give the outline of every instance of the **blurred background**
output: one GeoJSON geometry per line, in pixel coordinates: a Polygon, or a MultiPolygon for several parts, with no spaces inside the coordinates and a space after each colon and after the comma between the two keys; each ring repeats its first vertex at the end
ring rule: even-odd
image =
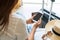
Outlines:
{"type": "MultiPolygon", "coordinates": [[[[22,0],[22,5],[19,10],[19,12],[23,14],[27,20],[29,18],[32,16],[32,12],[37,12],[41,10],[42,8],[42,4],[43,0],[22,0]]],[[[58,16],[60,19],[60,0],[55,0],[55,2],[53,4],[52,12],[54,12],[54,15],[58,16]]],[[[44,33],[45,33],[45,29],[43,28],[38,28],[36,31],[35,35],[34,39],[35,38],[34,40],[43,40],[41,38],[44,33]]],[[[51,5],[51,0],[44,0],[44,9],[48,10],[49,11],[50,11],[51,5]]],[[[33,25],[29,25],[28,29],[29,29],[30,32],[32,28],[31,26],[33,25]]]]}
{"type": "MultiPolygon", "coordinates": [[[[23,16],[24,14],[26,18],[31,17],[31,13],[34,12],[35,12],[39,11],[42,7],[42,0],[22,0],[22,5],[19,11],[22,13],[23,13],[23,16]]],[[[54,4],[53,2],[53,6],[52,10],[55,14],[56,15],[60,17],[59,14],[60,16],[60,0],[55,0],[54,4]]],[[[50,11],[51,1],[52,0],[44,0],[44,9],[48,9],[46,10],[50,11]]]]}

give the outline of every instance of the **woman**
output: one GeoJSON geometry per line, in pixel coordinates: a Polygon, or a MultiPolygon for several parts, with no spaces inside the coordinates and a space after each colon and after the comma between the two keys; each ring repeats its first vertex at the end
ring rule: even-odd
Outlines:
{"type": "MultiPolygon", "coordinates": [[[[27,36],[26,32],[25,27],[26,26],[22,18],[18,17],[17,17],[14,15],[12,14],[15,13],[15,12],[20,5],[21,7],[20,2],[21,4],[21,0],[0,0],[0,40],[25,40],[26,36],[27,36]],[[18,6],[18,4],[19,4],[19,5],[18,6]]],[[[37,21],[34,25],[30,34],[28,37],[28,40],[34,40],[34,39],[33,36],[34,38],[34,34],[35,32],[37,27],[40,25],[41,21],[40,19],[39,21],[37,21]]],[[[33,17],[29,19],[25,22],[28,24],[32,23],[32,19],[33,17]]]]}

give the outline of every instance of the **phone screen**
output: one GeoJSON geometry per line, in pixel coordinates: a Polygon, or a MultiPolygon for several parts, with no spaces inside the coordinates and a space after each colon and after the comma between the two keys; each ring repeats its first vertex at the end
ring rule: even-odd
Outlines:
{"type": "Polygon", "coordinates": [[[34,16],[33,20],[38,21],[42,15],[41,13],[37,13],[35,17],[34,16]]]}

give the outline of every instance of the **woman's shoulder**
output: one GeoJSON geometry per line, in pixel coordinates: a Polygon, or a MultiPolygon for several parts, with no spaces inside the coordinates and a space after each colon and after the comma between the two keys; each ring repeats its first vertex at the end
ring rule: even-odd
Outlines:
{"type": "Polygon", "coordinates": [[[17,21],[17,20],[24,21],[25,23],[26,20],[24,15],[18,12],[14,13],[10,16],[10,19],[13,19],[17,21]]]}
{"type": "Polygon", "coordinates": [[[17,13],[12,13],[11,16],[12,17],[23,19],[25,19],[25,17],[22,13],[16,12],[17,13]]]}
{"type": "Polygon", "coordinates": [[[13,34],[15,34],[19,35],[18,34],[20,35],[19,38],[21,37],[24,38],[22,36],[26,37],[26,25],[24,20],[23,17],[17,14],[13,14],[10,16],[9,23],[8,27],[9,25],[8,30],[8,31],[11,35],[12,34],[14,33],[12,32],[16,32],[13,34]],[[21,30],[22,30],[22,31],[21,32],[21,30]]]}
{"type": "Polygon", "coordinates": [[[9,21],[10,25],[12,23],[16,25],[19,23],[22,24],[26,25],[26,21],[24,16],[22,14],[18,13],[13,13],[10,17],[9,21]]]}

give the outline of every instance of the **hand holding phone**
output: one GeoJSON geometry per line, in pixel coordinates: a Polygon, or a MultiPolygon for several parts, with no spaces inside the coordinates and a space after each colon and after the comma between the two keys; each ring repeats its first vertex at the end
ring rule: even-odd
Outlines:
{"type": "Polygon", "coordinates": [[[38,21],[42,15],[42,13],[38,12],[36,12],[36,15],[33,19],[33,20],[38,21]]]}

